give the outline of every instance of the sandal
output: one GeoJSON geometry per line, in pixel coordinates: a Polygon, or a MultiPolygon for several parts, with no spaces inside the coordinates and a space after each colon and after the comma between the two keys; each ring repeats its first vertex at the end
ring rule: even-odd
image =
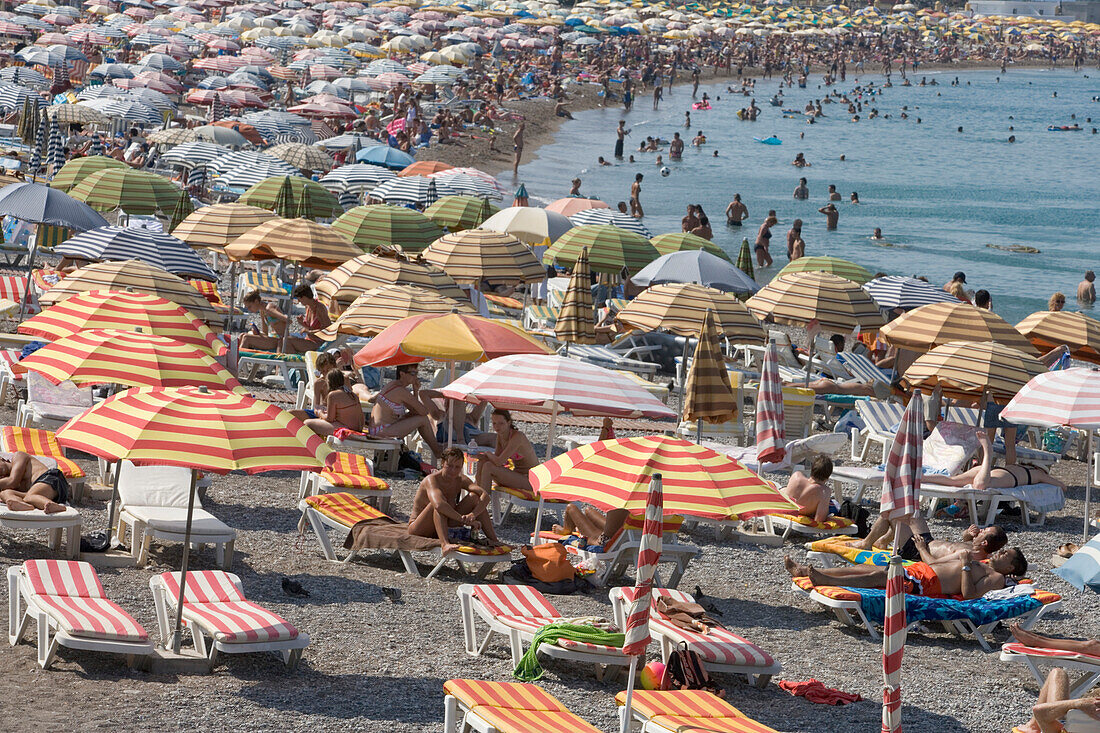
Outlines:
{"type": "Polygon", "coordinates": [[[1069,558],[1081,548],[1076,543],[1068,542],[1063,544],[1057,549],[1056,554],[1061,557],[1065,558],[1069,558]]]}

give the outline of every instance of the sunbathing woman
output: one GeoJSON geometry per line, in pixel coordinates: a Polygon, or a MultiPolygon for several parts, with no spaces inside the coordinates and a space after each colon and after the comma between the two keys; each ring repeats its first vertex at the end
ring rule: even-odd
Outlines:
{"type": "Polygon", "coordinates": [[[292,296],[305,308],[305,313],[295,319],[302,330],[286,339],[288,353],[303,353],[310,351],[317,350],[322,343],[314,333],[327,327],[331,324],[331,319],[325,306],[316,299],[312,287],[307,283],[300,283],[293,289],[292,296]]]}
{"type": "Polygon", "coordinates": [[[263,351],[276,351],[279,347],[288,322],[287,316],[279,310],[275,304],[263,300],[258,290],[252,290],[246,294],[242,300],[242,304],[249,312],[262,315],[263,328],[253,325],[251,331],[242,335],[239,348],[263,351]]]}
{"type": "Polygon", "coordinates": [[[1066,484],[1042,469],[1015,464],[998,467],[992,467],[993,453],[992,448],[987,432],[977,429],[976,434],[983,453],[981,465],[951,477],[932,474],[924,475],[921,480],[925,483],[958,487],[970,485],[977,490],[1008,488],[1038,484],[1052,484],[1066,491],[1066,484]]]}
{"type": "Polygon", "coordinates": [[[362,432],[364,427],[364,412],[357,395],[347,386],[343,372],[334,368],[327,374],[326,379],[329,389],[324,410],[315,410],[316,417],[305,421],[306,426],[318,434],[325,436],[333,434],[337,429],[346,429],[356,432],[362,432]]]}
{"type": "Polygon", "coordinates": [[[493,413],[491,419],[496,438],[496,445],[493,453],[479,454],[476,479],[477,484],[486,491],[490,490],[494,482],[502,486],[532,493],[528,472],[538,464],[533,446],[525,435],[515,428],[511,415],[508,410],[496,409],[493,413]]]}
{"type": "Polygon", "coordinates": [[[584,538],[588,545],[606,549],[609,543],[617,536],[629,515],[627,509],[614,509],[605,513],[591,506],[581,509],[577,504],[570,504],[566,507],[564,525],[553,525],[552,530],[555,534],[565,535],[576,534],[584,538]]]}
{"type": "Polygon", "coordinates": [[[442,447],[436,439],[430,417],[436,410],[422,395],[416,364],[398,365],[396,379],[385,386],[375,395],[369,431],[370,436],[402,439],[413,431],[417,431],[436,457],[442,455],[442,447]]]}

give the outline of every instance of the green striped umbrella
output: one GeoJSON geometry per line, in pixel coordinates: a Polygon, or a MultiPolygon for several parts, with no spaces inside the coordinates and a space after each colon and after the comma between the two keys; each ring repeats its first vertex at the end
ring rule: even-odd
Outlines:
{"type": "MultiPolygon", "coordinates": [[[[343,212],[336,196],[315,181],[300,177],[273,176],[252,186],[237,200],[241,203],[274,211],[275,200],[285,180],[289,180],[293,195],[293,200],[297,202],[304,192],[308,192],[315,217],[327,218],[336,216],[343,212]]],[[[289,218],[294,218],[296,212],[292,208],[289,218]]]]}
{"type": "Polygon", "coordinates": [[[737,257],[736,266],[751,278],[755,279],[752,257],[752,252],[747,238],[743,238],[741,246],[737,257]]]}
{"type": "Polygon", "coordinates": [[[658,235],[650,239],[650,242],[661,255],[682,251],[702,249],[723,259],[730,261],[729,255],[716,244],[699,236],[686,232],[678,232],[658,235]]]}
{"type": "Polygon", "coordinates": [[[316,220],[313,209],[312,203],[312,199],[309,195],[299,196],[296,211],[295,218],[300,218],[312,221],[316,220]]]}
{"type": "Polygon", "coordinates": [[[189,193],[185,190],[181,190],[169,224],[169,232],[174,231],[185,218],[195,211],[189,193]]]}
{"type": "Polygon", "coordinates": [[[155,215],[158,211],[165,213],[174,211],[180,190],[165,177],[128,168],[107,168],[90,175],[69,192],[72,197],[85,202],[92,208],[100,212],[121,209],[131,215],[155,215]]]}
{"type": "Polygon", "coordinates": [[[19,138],[28,145],[32,144],[37,130],[37,125],[34,125],[35,119],[35,108],[32,102],[31,96],[27,95],[24,99],[24,103],[18,125],[17,132],[19,138]]]}
{"type": "Polygon", "coordinates": [[[104,155],[91,155],[86,157],[78,158],[68,161],[57,173],[49,185],[54,188],[67,193],[90,175],[99,171],[110,168],[127,169],[128,167],[124,162],[104,155]]]}
{"type": "Polygon", "coordinates": [[[550,246],[544,255],[543,262],[549,264],[555,260],[570,265],[576,262],[583,250],[587,247],[591,270],[598,273],[619,274],[624,265],[632,275],[658,257],[658,252],[643,235],[612,225],[581,225],[568,230],[550,246]]]}
{"type": "Polygon", "coordinates": [[[477,227],[488,218],[499,211],[499,208],[489,203],[487,199],[474,196],[460,195],[442,197],[426,209],[424,214],[440,227],[446,227],[451,233],[477,227]]]}
{"type": "Polygon", "coordinates": [[[272,211],[282,218],[287,219],[295,218],[294,195],[289,176],[283,178],[273,202],[272,211]]]}
{"type": "Polygon", "coordinates": [[[339,217],[332,224],[333,228],[351,238],[353,242],[365,251],[369,251],[380,245],[389,246],[399,246],[404,252],[420,252],[445,233],[436,223],[419,212],[404,207],[382,204],[355,207],[339,217]]]}
{"type": "Polygon", "coordinates": [[[791,262],[780,271],[779,275],[801,272],[827,272],[861,284],[861,285],[873,279],[872,273],[862,266],[843,259],[827,256],[816,256],[812,257],[803,257],[791,262]]]}

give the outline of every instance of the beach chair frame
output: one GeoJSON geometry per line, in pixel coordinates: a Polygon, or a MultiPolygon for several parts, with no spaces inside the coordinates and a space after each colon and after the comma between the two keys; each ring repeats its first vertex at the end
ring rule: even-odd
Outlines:
{"type": "Polygon", "coordinates": [[[1038,684],[1042,686],[1047,676],[1039,670],[1039,665],[1058,667],[1066,670],[1082,672],[1076,679],[1070,682],[1069,699],[1081,698],[1100,681],[1100,658],[1093,661],[1083,659],[1078,655],[1057,655],[1046,653],[1051,650],[1034,649],[1015,642],[1010,642],[1003,645],[1000,654],[1000,661],[1025,664],[1038,684]]]}

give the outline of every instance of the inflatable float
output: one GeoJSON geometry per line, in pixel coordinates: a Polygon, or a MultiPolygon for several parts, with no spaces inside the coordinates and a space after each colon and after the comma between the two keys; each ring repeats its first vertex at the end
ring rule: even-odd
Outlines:
{"type": "Polygon", "coordinates": [[[692,103],[692,108],[695,110],[710,110],[711,108],[709,103],[700,102],[692,103]]]}
{"type": "Polygon", "coordinates": [[[771,145],[781,145],[782,141],[776,137],[772,136],[767,138],[763,138],[753,137],[754,141],[762,144],[771,145]]]}
{"type": "Polygon", "coordinates": [[[1051,125],[1046,128],[1050,132],[1067,131],[1081,131],[1084,129],[1078,125],[1068,126],[1057,126],[1051,125]]]}

